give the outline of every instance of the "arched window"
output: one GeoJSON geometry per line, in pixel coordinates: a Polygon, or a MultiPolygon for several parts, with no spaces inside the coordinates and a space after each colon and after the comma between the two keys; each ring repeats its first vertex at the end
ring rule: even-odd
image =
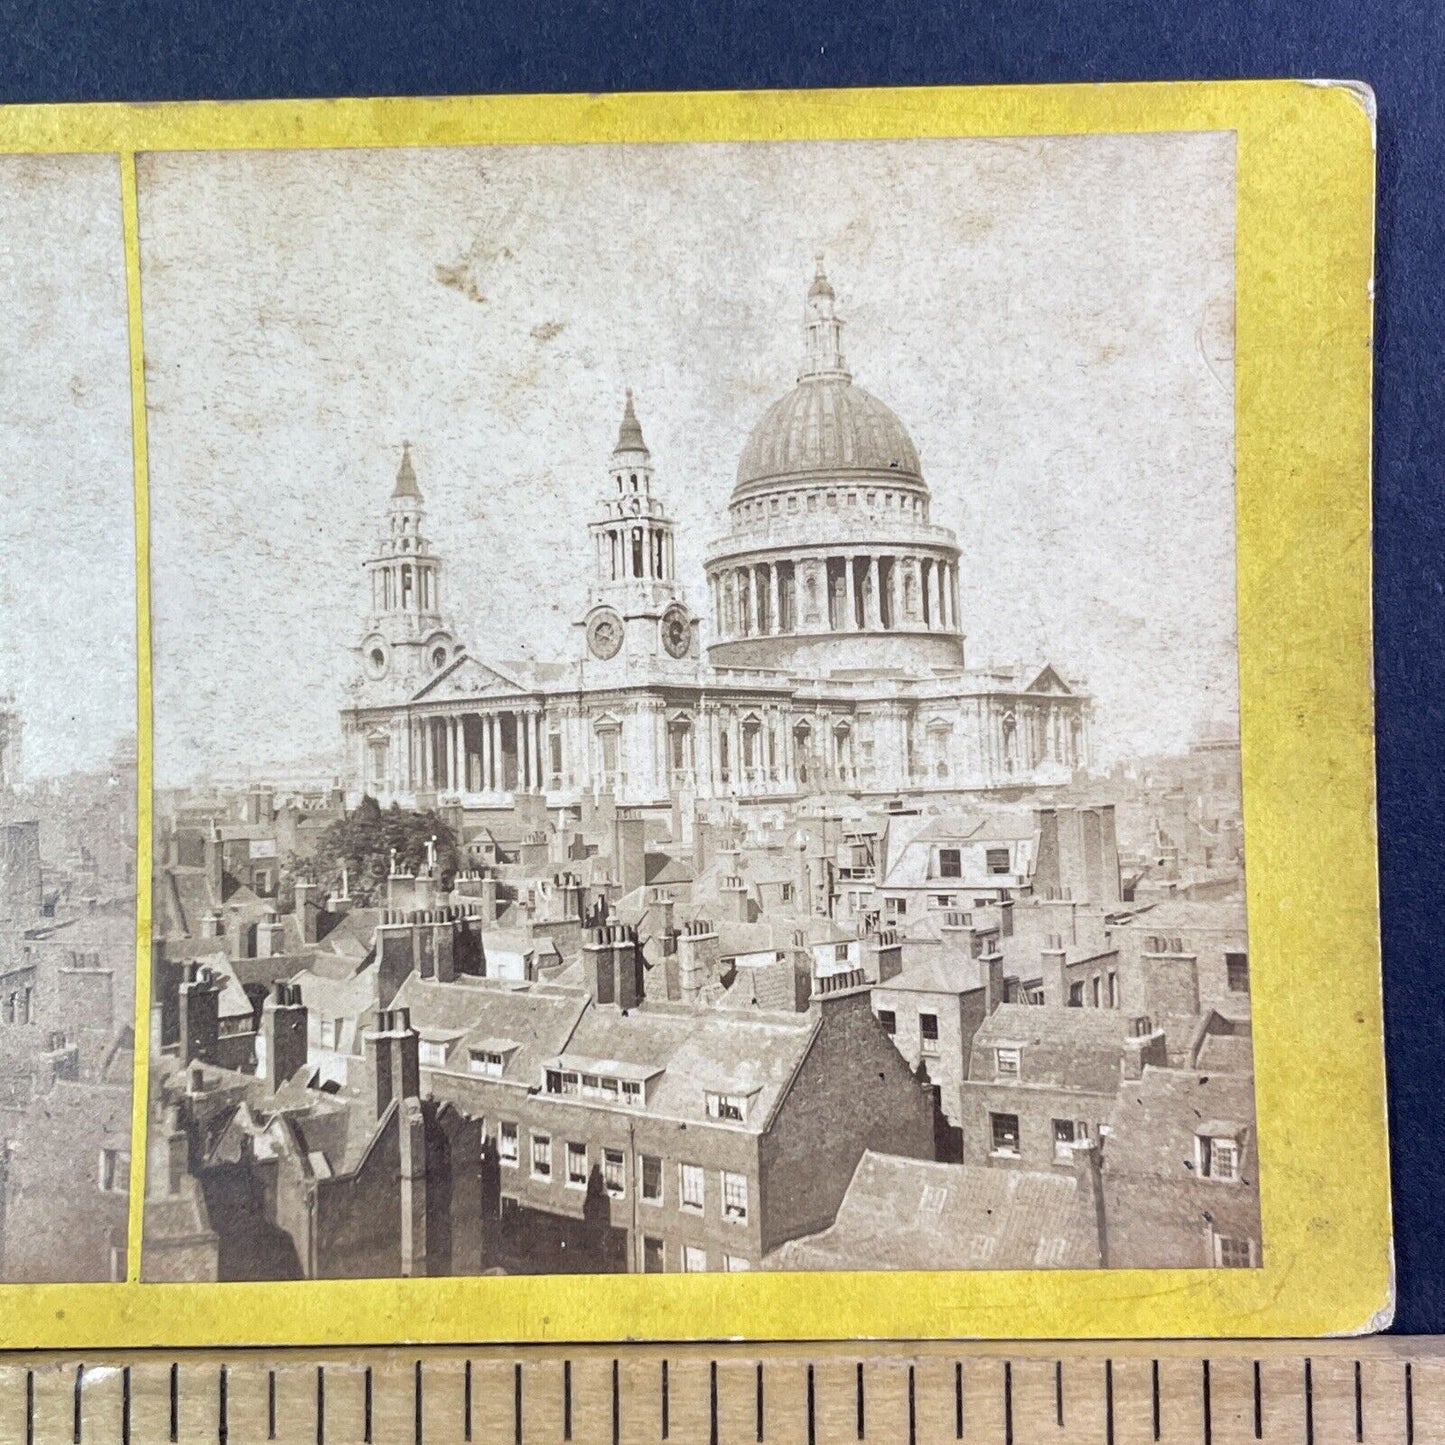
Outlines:
{"type": "Polygon", "coordinates": [[[410,563],[403,563],[401,570],[401,604],[403,608],[411,606],[414,593],[414,584],[413,569],[410,563]]]}

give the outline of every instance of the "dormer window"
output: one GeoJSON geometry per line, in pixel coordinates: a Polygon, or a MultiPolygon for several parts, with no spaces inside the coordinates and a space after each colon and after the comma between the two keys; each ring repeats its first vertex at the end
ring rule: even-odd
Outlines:
{"type": "Polygon", "coordinates": [[[985,858],[987,872],[991,875],[1001,875],[1008,874],[1011,870],[1009,849],[1005,847],[999,848],[990,848],[986,850],[985,858]]]}
{"type": "Polygon", "coordinates": [[[424,1067],[443,1068],[447,1061],[447,1044],[438,1041],[421,1040],[418,1047],[419,1061],[424,1067]]]}
{"type": "Polygon", "coordinates": [[[492,1050],[472,1049],[469,1053],[469,1072],[474,1075],[489,1077],[502,1077],[504,1070],[504,1059],[502,1054],[492,1050]]]}
{"type": "Polygon", "coordinates": [[[629,1107],[641,1107],[643,1100],[643,1088],[640,1082],[626,1080],[622,1082],[622,1102],[629,1107]]]}
{"type": "Polygon", "coordinates": [[[956,848],[940,848],[938,852],[937,876],[943,878],[962,878],[961,850],[956,848]]]}
{"type": "Polygon", "coordinates": [[[1196,1171],[1199,1176],[1225,1182],[1239,1182],[1242,1159],[1241,1134],[1230,1131],[1226,1126],[1206,1126],[1195,1137],[1195,1159],[1196,1171]]]}
{"type": "Polygon", "coordinates": [[[706,1109],[709,1117],[729,1122],[743,1122],[746,1115],[746,1098],[740,1095],[710,1092],[706,1092],[706,1109]]]}
{"type": "Polygon", "coordinates": [[[1016,1079],[1020,1078],[1021,1060],[1021,1049],[1017,1046],[1002,1046],[995,1049],[995,1059],[996,1077],[1003,1079],[1016,1079]]]}

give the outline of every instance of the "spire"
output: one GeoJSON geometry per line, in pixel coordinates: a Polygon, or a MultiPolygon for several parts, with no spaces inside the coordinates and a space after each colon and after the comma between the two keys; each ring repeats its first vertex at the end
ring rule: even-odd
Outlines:
{"type": "Polygon", "coordinates": [[[392,498],[412,498],[422,500],[411,458],[409,442],[404,442],[402,457],[397,474],[392,498]]]}
{"type": "Polygon", "coordinates": [[[841,345],[842,322],[836,315],[834,291],[825,273],[822,254],[818,253],[815,258],[815,273],[807,293],[804,324],[804,358],[798,379],[834,379],[846,381],[851,379],[841,345]]]}
{"type": "Polygon", "coordinates": [[[614,455],[623,452],[648,452],[634,408],[632,391],[629,387],[626,391],[625,409],[619,430],[617,443],[614,449],[614,455]]]}

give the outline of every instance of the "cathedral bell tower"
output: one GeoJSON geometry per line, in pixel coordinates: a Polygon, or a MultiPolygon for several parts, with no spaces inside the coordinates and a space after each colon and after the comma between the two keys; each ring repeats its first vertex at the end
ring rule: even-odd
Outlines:
{"type": "Polygon", "coordinates": [[[360,641],[353,650],[358,663],[355,691],[362,702],[400,700],[413,694],[427,679],[446,666],[461,650],[441,609],[440,592],[441,559],[433,554],[423,532],[424,507],[408,443],[404,443],[394,488],[388,503],[385,527],[373,555],[364,563],[368,578],[370,607],[360,641]]]}
{"type": "Polygon", "coordinates": [[[697,625],[676,578],[674,524],[653,491],[654,469],[634,407],[632,392],[628,390],[617,442],[612,452],[600,517],[588,525],[594,552],[594,575],[587,610],[579,625],[585,632],[588,670],[634,669],[650,665],[661,673],[682,668],[698,656],[697,625]]]}

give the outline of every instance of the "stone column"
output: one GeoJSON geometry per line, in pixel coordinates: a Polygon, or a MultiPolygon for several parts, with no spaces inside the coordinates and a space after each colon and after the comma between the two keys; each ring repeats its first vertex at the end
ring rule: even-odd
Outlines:
{"type": "Polygon", "coordinates": [[[759,589],[758,568],[750,565],[746,570],[749,591],[751,632],[756,635],[762,633],[761,620],[761,612],[759,606],[759,589]]]}
{"type": "Polygon", "coordinates": [[[933,588],[932,603],[935,630],[946,630],[943,596],[944,592],[943,579],[943,562],[934,559],[932,570],[932,584],[933,588]]]}
{"type": "Polygon", "coordinates": [[[855,574],[854,561],[851,554],[844,555],[845,582],[845,617],[843,630],[852,631],[857,629],[857,618],[855,588],[855,574]]]}
{"type": "Polygon", "coordinates": [[[544,717],[540,707],[535,716],[535,724],[537,744],[539,787],[545,789],[548,783],[548,775],[550,767],[544,725],[544,717]]]}
{"type": "Polygon", "coordinates": [[[428,717],[423,719],[423,775],[424,785],[428,790],[435,784],[434,757],[435,746],[433,720],[428,717]]]}
{"type": "Polygon", "coordinates": [[[901,615],[902,609],[901,605],[903,589],[901,579],[902,558],[893,556],[889,572],[889,590],[891,625],[896,630],[904,620],[901,615]]]}
{"type": "Polygon", "coordinates": [[[882,619],[879,560],[876,554],[868,556],[868,594],[865,607],[865,626],[873,630],[881,629],[882,619]]]}

